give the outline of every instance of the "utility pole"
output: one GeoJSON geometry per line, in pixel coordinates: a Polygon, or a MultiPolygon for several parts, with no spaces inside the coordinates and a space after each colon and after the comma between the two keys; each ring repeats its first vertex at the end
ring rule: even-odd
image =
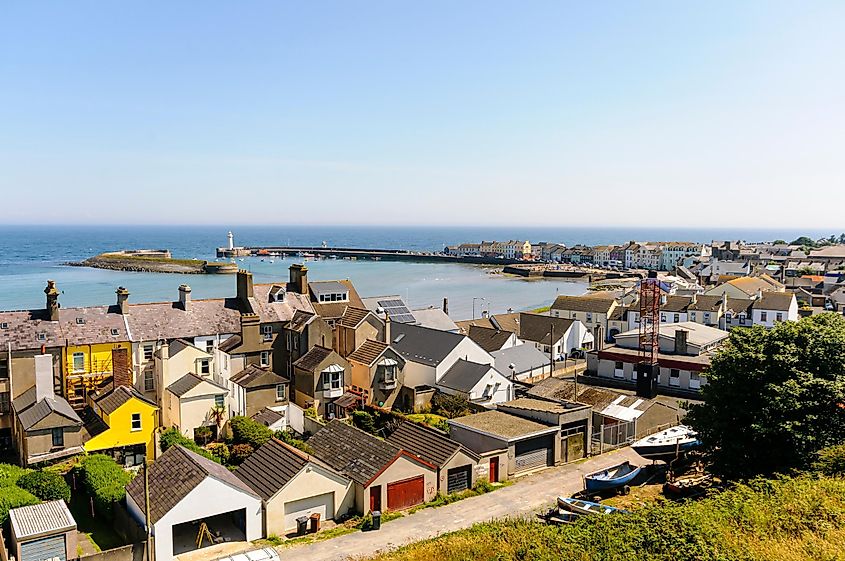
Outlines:
{"type": "Polygon", "coordinates": [[[552,377],[555,370],[555,356],[554,343],[555,345],[554,336],[554,324],[552,320],[551,324],[550,335],[550,364],[551,368],[550,375],[552,377]]]}
{"type": "Polygon", "coordinates": [[[144,486],[145,508],[145,522],[147,538],[146,539],[146,561],[153,561],[152,546],[152,533],[150,519],[150,501],[149,486],[148,461],[145,459],[143,467],[144,475],[144,486]]]}

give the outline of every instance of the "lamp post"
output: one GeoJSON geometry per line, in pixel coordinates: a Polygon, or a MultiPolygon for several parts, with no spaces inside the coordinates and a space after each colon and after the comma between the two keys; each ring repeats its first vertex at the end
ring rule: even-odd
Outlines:
{"type": "Polygon", "coordinates": [[[473,310],[473,320],[476,319],[475,308],[475,304],[476,300],[480,300],[485,301],[487,300],[483,297],[474,297],[472,298],[473,310]]]}

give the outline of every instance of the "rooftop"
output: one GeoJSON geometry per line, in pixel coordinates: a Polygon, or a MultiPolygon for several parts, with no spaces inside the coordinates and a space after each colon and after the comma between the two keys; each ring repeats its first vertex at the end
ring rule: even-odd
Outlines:
{"type": "Polygon", "coordinates": [[[444,433],[434,428],[405,420],[386,440],[390,443],[417,456],[422,458],[438,467],[444,466],[459,450],[472,457],[478,459],[477,455],[464,447],[459,443],[451,439],[444,433]]]}
{"type": "Polygon", "coordinates": [[[18,540],[60,533],[76,529],[77,525],[64,500],[55,500],[34,505],[15,508],[9,510],[9,518],[13,535],[18,540]]]}
{"type": "Polygon", "coordinates": [[[388,465],[394,461],[401,451],[398,447],[338,420],[334,420],[314,434],[307,442],[314,451],[314,455],[332,467],[358,483],[365,485],[388,465]]]}
{"type": "Polygon", "coordinates": [[[562,295],[557,297],[550,309],[580,312],[603,313],[609,313],[615,302],[612,298],[585,297],[581,296],[566,296],[562,295]]]}
{"type": "Polygon", "coordinates": [[[506,441],[516,440],[535,435],[559,431],[558,427],[543,424],[527,419],[495,410],[492,410],[449,420],[450,424],[489,434],[506,441]]]}

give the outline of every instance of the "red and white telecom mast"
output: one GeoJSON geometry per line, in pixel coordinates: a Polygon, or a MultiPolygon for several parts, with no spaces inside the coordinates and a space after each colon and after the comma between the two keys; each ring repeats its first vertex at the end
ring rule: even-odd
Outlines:
{"type": "Polygon", "coordinates": [[[637,395],[641,397],[652,398],[657,395],[657,384],[659,373],[658,359],[659,347],[661,290],[656,271],[649,271],[647,277],[641,280],[639,303],[639,361],[637,365],[637,395]]]}

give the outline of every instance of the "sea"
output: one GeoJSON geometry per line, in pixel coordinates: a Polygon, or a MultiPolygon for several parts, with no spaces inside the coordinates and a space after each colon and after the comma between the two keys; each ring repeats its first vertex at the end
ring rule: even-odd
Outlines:
{"type": "MultiPolygon", "coordinates": [[[[191,285],[193,298],[227,297],[235,295],[235,275],[191,275],[126,272],[67,266],[67,262],[78,261],[106,251],[144,248],[169,249],[176,258],[216,259],[215,248],[227,245],[227,232],[231,230],[238,246],[318,246],[325,242],[328,246],[438,251],[454,243],[517,239],[591,245],[616,244],[632,240],[645,241],[669,240],[703,242],[726,239],[753,241],[827,236],[835,232],[805,230],[642,228],[420,227],[342,226],[119,226],[22,226],[0,225],[0,310],[43,308],[46,280],[55,280],[61,293],[60,302],[64,307],[113,304],[118,285],[130,290],[130,302],[176,301],[180,283],[191,285]]],[[[496,274],[491,267],[462,264],[328,259],[307,261],[310,280],[351,279],[361,296],[399,295],[413,308],[440,306],[448,297],[450,316],[456,320],[481,316],[482,312],[501,313],[511,309],[519,311],[548,306],[558,294],[577,295],[588,290],[585,282],[553,279],[525,279],[496,274]]],[[[247,257],[237,265],[252,272],[256,283],[286,281],[290,264],[303,261],[302,257],[267,258],[247,257]]]]}

